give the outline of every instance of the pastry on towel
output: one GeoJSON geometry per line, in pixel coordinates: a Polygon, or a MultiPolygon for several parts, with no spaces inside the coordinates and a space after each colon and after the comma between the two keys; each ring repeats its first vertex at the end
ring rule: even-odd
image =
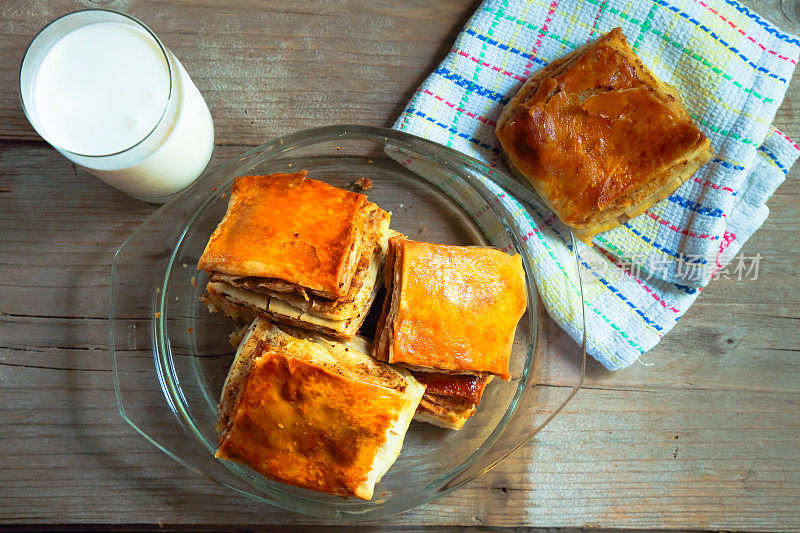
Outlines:
{"type": "Polygon", "coordinates": [[[702,133],[687,112],[675,87],[660,81],[642,62],[628,44],[620,28],[616,28],[597,40],[577,49],[531,75],[513,99],[507,104],[497,122],[496,133],[512,171],[529,181],[540,196],[579,238],[590,244],[594,235],[624,223],[668,196],[713,157],[709,139],[702,133]]]}
{"type": "Polygon", "coordinates": [[[403,365],[411,369],[455,374],[496,375],[506,380],[510,378],[508,365],[517,323],[525,312],[527,303],[525,280],[520,255],[511,256],[495,248],[446,245],[418,242],[398,237],[391,237],[385,267],[386,296],[373,347],[373,356],[380,360],[403,365]]]}
{"type": "Polygon", "coordinates": [[[390,215],[371,202],[364,195],[346,191],[306,177],[306,171],[292,174],[278,173],[266,176],[247,176],[236,178],[226,214],[213,233],[198,264],[198,269],[208,272],[210,281],[203,299],[212,311],[220,310],[240,319],[260,316],[290,325],[321,332],[342,339],[353,339],[380,287],[380,272],[387,245],[390,215]]]}
{"type": "Polygon", "coordinates": [[[271,479],[324,493],[370,499],[376,484],[398,456],[408,427],[425,388],[406,371],[379,362],[351,347],[310,332],[281,327],[259,318],[254,321],[242,340],[224,385],[219,406],[218,430],[220,434],[216,457],[243,463],[271,479]]]}

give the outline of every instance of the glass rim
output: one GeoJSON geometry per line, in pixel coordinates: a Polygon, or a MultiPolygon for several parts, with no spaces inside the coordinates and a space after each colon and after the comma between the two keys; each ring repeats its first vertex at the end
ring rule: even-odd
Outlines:
{"type": "MultiPolygon", "coordinates": [[[[528,258],[521,254],[525,265],[528,308],[527,318],[531,337],[525,349],[525,361],[514,392],[501,418],[484,441],[455,467],[412,494],[405,495],[392,502],[365,502],[345,500],[329,504],[334,513],[342,513],[351,518],[362,514],[366,519],[382,508],[393,507],[400,502],[410,504],[402,507],[413,508],[429,499],[424,495],[430,490],[441,496],[454,490],[475,477],[459,480],[462,474],[494,446],[504,433],[509,423],[516,413],[519,402],[530,379],[535,356],[534,349],[538,335],[536,326],[539,312],[537,304],[539,299],[528,258]]],[[[498,219],[508,219],[509,215],[505,210],[489,201],[484,185],[467,178],[468,174],[447,164],[443,157],[428,149],[429,140],[394,130],[345,125],[314,128],[291,133],[259,146],[247,153],[251,157],[268,153],[268,159],[276,158],[291,151],[311,145],[338,140],[367,140],[381,145],[391,139],[447,168],[485,200],[498,219]],[[420,140],[426,143],[425,147],[413,142],[420,140]]],[[[155,306],[160,316],[153,321],[153,346],[156,371],[163,394],[185,431],[211,453],[215,445],[207,441],[191,413],[187,403],[181,392],[180,381],[174,372],[172,351],[169,343],[167,297],[169,293],[169,272],[178,260],[177,254],[185,236],[197,216],[217,195],[217,191],[208,191],[193,213],[188,216],[170,255],[155,306]]],[[[292,503],[267,498],[262,494],[250,494],[272,505],[292,507],[290,510],[314,516],[310,511],[316,504],[312,497],[295,496],[292,503]]],[[[246,469],[232,462],[225,465],[253,488],[260,489],[258,481],[254,483],[249,482],[246,469]]],[[[522,238],[516,226],[506,226],[506,232],[519,252],[522,248],[522,238]]],[[[240,163],[244,155],[208,174],[214,175],[240,163]]]]}
{"type": "MultiPolygon", "coordinates": [[[[175,73],[170,60],[168,50],[152,30],[136,17],[119,11],[101,8],[88,8],[70,12],[53,19],[38,31],[28,44],[23,55],[18,72],[18,93],[22,109],[28,121],[37,133],[49,144],[58,149],[79,157],[96,158],[110,157],[124,153],[139,146],[153,134],[163,122],[173,98],[173,92],[175,85],[175,73]],[[90,12],[106,13],[119,16],[131,22],[142,29],[154,40],[162,54],[167,68],[169,83],[168,93],[160,116],[151,129],[140,139],[131,145],[111,153],[101,154],[85,154],[68,149],[53,141],[43,133],[34,121],[25,102],[22,84],[22,73],[31,48],[42,35],[60,21],[79,14],[90,12]]],[[[98,22],[91,22],[79,27],[85,27],[98,22]]],[[[75,29],[61,36],[59,40],[75,29]]],[[[34,108],[32,100],[30,106],[34,108]]]]}
{"type": "MultiPolygon", "coordinates": [[[[539,431],[571,400],[580,387],[585,369],[585,351],[582,360],[580,380],[570,387],[572,391],[553,414],[540,424],[532,425],[525,438],[515,439],[516,446],[486,468],[478,472],[468,472],[504,435],[512,418],[516,415],[523,391],[529,386],[533,368],[535,339],[540,333],[536,327],[540,310],[537,306],[539,299],[526,255],[522,253],[525,266],[529,303],[528,321],[532,337],[525,350],[525,361],[519,383],[501,419],[479,447],[466,457],[453,469],[414,492],[392,501],[382,502],[340,502],[324,512],[314,509],[315,502],[302,497],[284,498],[262,492],[263,488],[247,481],[235,468],[229,468],[248,488],[235,486],[213,475],[201,474],[212,481],[271,505],[290,511],[321,518],[360,521],[405,511],[448,493],[488,470],[539,431]]],[[[310,143],[330,142],[338,139],[369,140],[381,144],[389,141],[430,158],[457,175],[463,180],[468,173],[460,168],[454,168],[443,155],[430,150],[431,141],[405,132],[376,127],[349,125],[334,125],[310,129],[285,135],[245,152],[206,175],[207,181],[217,174],[261,158],[272,159],[310,143]]],[[[164,307],[169,282],[166,277],[160,280],[161,297],[156,299],[153,310],[161,312],[150,324],[152,356],[162,394],[186,435],[203,448],[208,448],[203,437],[199,435],[192,416],[175,408],[174,401],[181,403],[180,395],[173,388],[177,385],[170,380],[164,381],[164,374],[170,375],[171,352],[168,346],[160,343],[168,329],[166,322],[168,312],[164,307]]],[[[119,253],[139,230],[146,225],[146,221],[120,247],[112,262],[110,342],[115,371],[115,391],[120,413],[124,420],[151,442],[178,462],[191,469],[190,465],[152,438],[125,414],[116,367],[118,363],[113,331],[114,313],[115,275],[119,253]]],[[[218,193],[212,191],[201,197],[202,185],[198,182],[161,208],[167,209],[184,196],[195,195],[200,209],[218,193]]],[[[512,224],[505,227],[506,233],[521,253],[521,235],[516,227],[512,224]]],[[[182,238],[193,217],[189,216],[169,259],[173,263],[182,238]]],[[[500,206],[487,202],[498,218],[508,220],[510,214],[500,206]]],[[[485,198],[481,185],[467,178],[466,185],[485,198]]]]}

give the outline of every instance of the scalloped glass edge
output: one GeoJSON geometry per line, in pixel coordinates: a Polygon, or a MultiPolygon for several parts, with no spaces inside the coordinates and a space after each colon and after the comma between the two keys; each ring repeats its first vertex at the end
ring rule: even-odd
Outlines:
{"type": "MultiPolygon", "coordinates": [[[[503,417],[483,444],[455,469],[410,496],[387,503],[362,502],[334,509],[330,512],[318,512],[312,507],[281,499],[271,499],[232,485],[197,468],[153,438],[126,414],[119,374],[119,364],[114,331],[115,303],[118,257],[132,238],[163,209],[167,209],[187,196],[203,192],[210,181],[257,155],[264,160],[273,159],[294,148],[346,138],[388,142],[409,149],[454,172],[482,197],[502,222],[516,248],[522,250],[523,237],[509,213],[490,200],[492,193],[470,173],[479,171],[485,176],[499,172],[461,153],[423,138],[392,129],[354,125],[336,125],[304,130],[283,136],[249,150],[220,166],[208,170],[192,185],[145,219],[118,248],[113,258],[110,278],[109,333],[115,394],[120,415],[134,430],[173,460],[199,475],[236,492],[288,511],[329,520],[338,519],[347,522],[360,522],[407,511],[451,492],[490,470],[526,443],[547,425],[572,399],[581,387],[584,378],[586,361],[585,322],[585,305],[581,305],[584,338],[581,344],[580,378],[566,398],[547,418],[509,446],[494,454],[490,461],[476,469],[476,463],[487,454],[503,435],[514,414],[530,378],[537,335],[537,305],[539,296],[533,276],[526,276],[529,299],[530,323],[533,341],[528,345],[524,370],[517,389],[503,417]]],[[[199,434],[186,419],[182,420],[175,405],[166,395],[170,386],[165,378],[164,360],[158,355],[165,349],[157,344],[166,328],[164,313],[151,320],[151,338],[155,370],[165,394],[165,401],[183,430],[197,440],[199,434]]],[[[532,190],[520,185],[511,192],[521,201],[536,204],[547,210],[532,190]]],[[[527,272],[532,272],[529,256],[523,253],[522,258],[527,272]]],[[[572,255],[579,270],[580,266],[573,237],[572,255]]],[[[162,289],[158,304],[163,312],[166,291],[162,289]]],[[[190,216],[178,240],[178,245],[192,221],[190,216]]],[[[208,196],[195,211],[199,212],[210,201],[213,195],[208,196]]],[[[578,275],[581,299],[583,301],[583,286],[578,275]]],[[[169,262],[175,261],[176,244],[169,262]]],[[[197,444],[203,445],[201,436],[197,444]]]]}

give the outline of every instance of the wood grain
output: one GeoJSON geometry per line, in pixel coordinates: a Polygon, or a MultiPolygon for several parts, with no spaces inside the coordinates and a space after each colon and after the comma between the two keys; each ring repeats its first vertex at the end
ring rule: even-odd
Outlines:
{"type": "MultiPolygon", "coordinates": [[[[796,282],[796,269],[783,241],[769,237],[794,224],[798,186],[790,181],[772,199],[773,216],[747,247],[769,251],[758,281],[721,280],[711,285],[683,321],[645,359],[651,366],[638,365],[613,374],[590,362],[586,388],[539,438],[489,474],[451,496],[395,518],[394,525],[561,526],[690,527],[772,529],[796,527],[800,485],[800,448],[797,444],[798,427],[797,298],[784,290],[796,282]],[[719,317],[733,314],[747,318],[733,325],[719,317]]],[[[107,313],[108,267],[114,249],[153,208],[123,196],[72,166],[45,145],[7,142],[0,146],[0,174],[5,192],[0,195],[0,223],[3,246],[0,256],[0,281],[4,295],[0,325],[0,408],[5,453],[0,456],[0,479],[5,487],[1,513],[7,523],[94,523],[105,524],[146,523],[248,526],[256,524],[315,523],[230,494],[168,459],[124,424],[116,411],[107,348],[107,313]],[[58,179],[59,198],[47,196],[58,179]]],[[[221,159],[239,152],[240,147],[221,147],[216,155],[221,159]]]]}
{"type": "MultiPolygon", "coordinates": [[[[251,0],[232,2],[111,0],[102,7],[121,10],[143,20],[185,66],[212,111],[217,143],[258,145],[281,134],[326,124],[351,123],[390,126],[426,75],[444,55],[478,1],[444,1],[374,2],[369,0],[294,2],[251,0]]],[[[45,23],[80,6],[69,0],[23,2],[19,0],[4,0],[0,8],[0,139],[38,139],[20,108],[17,83],[19,63],[30,40],[45,23]]]]}
{"type": "MultiPolygon", "coordinates": [[[[690,528],[772,530],[800,530],[800,301],[797,263],[800,193],[796,168],[770,201],[771,216],[742,251],[763,254],[758,280],[720,280],[711,284],[672,332],[638,364],[613,374],[590,361],[585,388],[551,426],[494,471],[449,496],[376,525],[386,529],[432,526],[690,528]]],[[[119,416],[114,398],[107,332],[109,267],[114,250],[155,208],[126,197],[79,170],[38,140],[22,114],[16,95],[16,65],[29,39],[45,21],[76,8],[75,1],[25,2],[11,0],[0,3],[0,292],[0,524],[209,527],[243,528],[320,523],[237,496],[178,465],[136,434],[119,416]]],[[[209,2],[108,2],[144,19],[184,63],[213,110],[218,143],[217,163],[278,134],[325,123],[349,122],[389,125],[420,81],[445,53],[477,2],[209,2]]],[[[800,138],[798,75],[775,121],[790,136],[800,138]]]]}

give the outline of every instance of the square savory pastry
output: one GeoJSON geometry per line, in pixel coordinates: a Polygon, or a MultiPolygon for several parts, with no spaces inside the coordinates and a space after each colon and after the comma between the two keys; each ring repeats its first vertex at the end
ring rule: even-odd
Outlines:
{"type": "Polygon", "coordinates": [[[392,368],[351,347],[308,332],[279,327],[263,319],[256,319],[245,334],[225,382],[219,406],[218,428],[220,435],[216,457],[241,463],[274,480],[316,491],[341,496],[371,499],[376,484],[399,455],[406,432],[425,388],[405,370],[392,368]]]}
{"type": "Polygon", "coordinates": [[[531,183],[538,194],[579,238],[590,244],[594,235],[624,223],[668,196],[712,158],[710,142],[689,116],[676,89],[658,79],[642,62],[628,44],[619,27],[597,40],[573,51],[533,74],[504,109],[498,120],[496,132],[511,170],[531,183]]]}
{"type": "Polygon", "coordinates": [[[257,316],[347,339],[354,337],[380,287],[380,272],[387,245],[390,215],[368,200],[364,195],[340,189],[306,177],[304,172],[290,174],[278,173],[266,176],[247,176],[236,178],[226,214],[213,233],[198,264],[198,269],[209,273],[208,293],[202,297],[212,311],[220,310],[233,317],[248,321],[257,316]]]}
{"type": "Polygon", "coordinates": [[[380,360],[401,364],[413,370],[434,371],[455,374],[496,375],[506,380],[510,378],[508,364],[517,324],[526,309],[527,301],[524,274],[520,255],[511,256],[497,249],[486,247],[469,247],[418,242],[393,236],[389,241],[385,270],[386,296],[373,347],[373,356],[380,360]]]}

